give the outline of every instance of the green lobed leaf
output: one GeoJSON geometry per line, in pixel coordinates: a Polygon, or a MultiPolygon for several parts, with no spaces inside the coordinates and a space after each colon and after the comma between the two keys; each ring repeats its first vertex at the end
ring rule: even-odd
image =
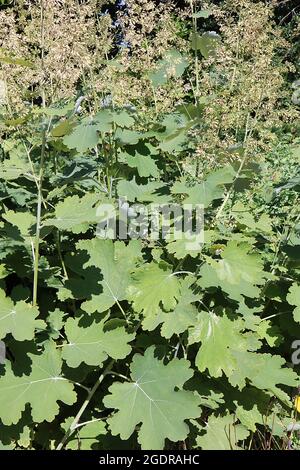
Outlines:
{"type": "Polygon", "coordinates": [[[94,321],[90,326],[86,326],[83,319],[68,318],[65,324],[65,331],[68,343],[63,345],[62,350],[62,357],[67,363],[69,367],[76,368],[83,362],[89,365],[101,366],[108,356],[114,359],[123,359],[131,352],[131,347],[127,344],[134,339],[135,335],[126,333],[125,328],[121,327],[105,331],[105,322],[106,318],[99,322],[94,321]]]}
{"type": "Polygon", "coordinates": [[[129,301],[132,301],[134,310],[138,312],[142,312],[145,317],[155,316],[160,311],[160,307],[163,307],[166,311],[170,311],[175,307],[180,295],[180,283],[176,276],[172,272],[168,265],[163,263],[158,264],[154,262],[148,264],[136,271],[133,277],[134,280],[130,286],[127,297],[129,301]]]}
{"type": "Polygon", "coordinates": [[[48,343],[42,353],[36,355],[28,354],[32,362],[30,373],[19,376],[14,375],[8,362],[7,361],[5,375],[0,378],[0,418],[5,425],[16,424],[20,419],[22,413],[25,409],[26,404],[30,404],[32,417],[35,422],[39,423],[45,420],[51,422],[59,411],[58,400],[68,405],[74,404],[76,400],[76,394],[73,389],[73,385],[61,375],[61,368],[62,364],[59,351],[55,347],[54,343],[48,343]]]}
{"type": "Polygon", "coordinates": [[[299,323],[300,323],[300,287],[297,283],[293,283],[289,290],[289,292],[287,296],[287,301],[288,301],[290,305],[295,305],[296,307],[293,312],[294,320],[299,323]]]}
{"type": "Polygon", "coordinates": [[[82,233],[86,232],[91,224],[97,224],[106,219],[107,215],[98,210],[99,205],[104,202],[103,197],[100,193],[88,193],[81,197],[77,195],[67,197],[56,205],[55,210],[55,217],[47,219],[43,221],[43,227],[52,226],[56,227],[60,230],[67,230],[76,233],[82,233]]]}
{"type": "Polygon", "coordinates": [[[34,307],[30,304],[23,301],[14,303],[10,298],[5,296],[5,292],[0,289],[0,339],[3,339],[10,332],[17,341],[33,340],[36,328],[43,328],[45,324],[42,320],[36,320],[39,315],[39,311],[37,307],[34,307]]]}
{"type": "Polygon", "coordinates": [[[102,292],[97,295],[93,294],[91,300],[88,300],[82,304],[82,309],[89,313],[98,312],[104,312],[116,303],[126,299],[128,286],[133,283],[131,274],[141,258],[141,243],[137,240],[131,240],[126,247],[125,242],[118,241],[114,244],[112,240],[106,240],[98,238],[90,240],[82,240],[77,243],[77,249],[88,252],[89,260],[84,264],[84,268],[95,267],[100,270],[100,274],[98,282],[101,286],[102,292]]]}
{"type": "Polygon", "coordinates": [[[194,327],[190,329],[189,340],[190,344],[202,342],[196,357],[196,365],[201,372],[208,370],[211,376],[216,377],[221,377],[223,371],[229,378],[237,367],[236,357],[233,352],[239,350],[246,351],[248,346],[247,339],[241,332],[243,328],[242,320],[231,321],[226,315],[218,316],[211,312],[202,311],[198,314],[197,321],[194,327]]]}
{"type": "Polygon", "coordinates": [[[108,421],[110,429],[113,435],[120,435],[122,439],[128,439],[134,431],[137,425],[141,424],[138,433],[138,440],[143,450],[154,449],[162,449],[166,438],[172,441],[184,440],[188,433],[188,427],[184,420],[197,417],[200,415],[199,398],[191,392],[182,390],[184,384],[193,374],[189,361],[174,359],[166,365],[154,357],[154,347],[147,349],[144,356],[136,354],[131,362],[131,382],[115,383],[109,388],[110,395],[104,397],[104,405],[108,408],[113,408],[119,410],[108,421]]]}
{"type": "Polygon", "coordinates": [[[227,414],[226,416],[217,416],[211,415],[208,419],[205,429],[206,433],[197,437],[197,443],[201,448],[203,450],[236,450],[240,449],[239,442],[244,440],[249,436],[249,431],[242,425],[236,423],[236,416],[227,414]]]}

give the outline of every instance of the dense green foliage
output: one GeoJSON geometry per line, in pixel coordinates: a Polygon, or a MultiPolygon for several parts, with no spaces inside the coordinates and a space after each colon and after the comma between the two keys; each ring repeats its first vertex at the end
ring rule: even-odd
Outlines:
{"type": "MultiPolygon", "coordinates": [[[[295,399],[298,393],[300,365],[292,361],[293,342],[300,339],[300,258],[299,169],[300,147],[296,122],[274,122],[269,134],[265,133],[267,119],[264,114],[253,115],[252,104],[247,104],[245,127],[237,128],[235,143],[229,117],[213,162],[203,160],[197,151],[203,142],[208,142],[211,130],[205,124],[228,91],[218,83],[215,96],[202,97],[188,89],[184,100],[171,110],[161,113],[154,109],[140,112],[138,108],[97,101],[78,112],[75,98],[61,99],[54,103],[32,104],[21,117],[3,108],[0,171],[0,339],[6,344],[6,361],[0,367],[0,449],[53,449],[284,449],[299,446],[299,439],[289,426],[298,421],[295,399]],[[132,204],[141,204],[150,209],[152,204],[203,204],[205,211],[204,243],[196,250],[190,250],[186,239],[143,238],[114,240],[97,236],[97,224],[102,221],[98,209],[101,204],[112,204],[118,212],[119,198],[125,198],[132,204]],[[221,140],[227,141],[221,153],[221,140]],[[271,145],[263,146],[269,138],[271,145]]],[[[154,95],[189,74],[198,79],[198,62],[215,58],[223,33],[196,32],[195,21],[181,34],[190,39],[186,53],[171,48],[147,74],[154,95]]],[[[193,19],[206,20],[211,14],[206,10],[193,11],[193,19]]],[[[280,106],[287,115],[290,107],[284,102],[280,106]]],[[[291,115],[297,111],[297,104],[291,104],[291,115]]],[[[266,102],[275,103],[272,97],[267,96],[266,102]]]]}

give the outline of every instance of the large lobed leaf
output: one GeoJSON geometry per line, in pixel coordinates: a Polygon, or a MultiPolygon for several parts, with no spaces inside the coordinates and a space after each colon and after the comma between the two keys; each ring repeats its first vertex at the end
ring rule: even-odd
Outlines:
{"type": "Polygon", "coordinates": [[[172,441],[184,440],[188,433],[188,427],[184,420],[200,416],[199,398],[191,392],[183,390],[183,385],[193,374],[189,361],[182,359],[174,359],[166,365],[154,357],[154,347],[147,349],[144,355],[135,355],[131,364],[131,382],[115,383],[109,388],[110,394],[103,399],[106,407],[118,410],[113,417],[108,419],[109,426],[113,435],[120,434],[122,439],[128,439],[134,431],[137,425],[141,424],[138,434],[138,439],[142,449],[162,449],[166,438],[172,441]]]}
{"type": "Polygon", "coordinates": [[[3,423],[7,425],[14,424],[20,420],[22,413],[25,409],[26,404],[30,404],[32,417],[33,421],[39,423],[45,420],[51,422],[59,412],[59,407],[57,402],[60,401],[68,405],[74,404],[76,400],[76,394],[73,389],[73,385],[68,380],[62,376],[61,371],[62,363],[59,352],[56,348],[54,343],[48,343],[41,354],[29,355],[32,362],[30,373],[20,376],[16,376],[7,361],[5,375],[0,378],[0,417],[3,423]]]}
{"type": "Polygon", "coordinates": [[[89,365],[101,366],[108,356],[115,359],[123,359],[131,352],[131,347],[127,344],[134,339],[135,335],[126,333],[125,328],[121,327],[111,330],[105,330],[105,317],[100,323],[93,322],[89,325],[85,325],[83,318],[81,319],[68,318],[65,324],[65,332],[68,340],[68,344],[63,345],[62,352],[62,358],[66,360],[67,364],[71,367],[76,368],[83,362],[89,365]]]}

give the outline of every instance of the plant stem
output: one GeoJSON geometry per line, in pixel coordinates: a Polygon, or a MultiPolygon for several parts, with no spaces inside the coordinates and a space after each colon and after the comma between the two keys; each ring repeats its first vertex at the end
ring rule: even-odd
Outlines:
{"type": "Polygon", "coordinates": [[[68,275],[64,261],[61,250],[61,243],[60,236],[60,232],[61,231],[57,230],[57,248],[58,254],[62,267],[65,279],[68,280],[68,275]]]}
{"type": "Polygon", "coordinates": [[[247,149],[245,149],[244,157],[243,158],[241,162],[237,172],[234,178],[233,182],[226,195],[221,206],[220,207],[216,215],[215,219],[217,220],[221,215],[233,191],[235,182],[239,177],[242,171],[246,161],[247,157],[247,149]]]}
{"type": "MultiPolygon", "coordinates": [[[[46,139],[47,127],[44,121],[43,123],[42,136],[42,144],[40,160],[39,175],[37,189],[37,207],[36,226],[35,245],[34,268],[33,293],[33,306],[36,306],[37,302],[38,277],[39,269],[39,251],[40,239],[41,217],[41,208],[43,200],[42,191],[43,178],[44,166],[46,143],[46,139]]],[[[42,106],[45,110],[46,105],[45,101],[44,78],[44,51],[45,49],[44,44],[45,40],[44,17],[44,0],[41,0],[41,65],[43,74],[42,75],[42,106]]]]}
{"type": "Polygon", "coordinates": [[[198,57],[197,40],[196,41],[197,33],[197,19],[194,14],[195,12],[194,4],[194,0],[190,0],[190,4],[192,17],[193,33],[195,41],[195,52],[194,57],[195,71],[196,85],[196,89],[194,93],[195,102],[196,106],[198,104],[199,94],[199,61],[198,57]]]}
{"type": "Polygon", "coordinates": [[[65,435],[57,447],[56,450],[62,450],[63,447],[66,442],[77,426],[78,428],[78,423],[82,415],[86,409],[99,386],[107,374],[109,373],[113,366],[116,360],[112,360],[107,366],[90,391],[87,397],[68,429],[65,435]]]}
{"type": "Polygon", "coordinates": [[[46,141],[46,130],[44,127],[42,135],[42,146],[40,162],[40,167],[38,183],[38,191],[37,198],[38,196],[37,207],[36,226],[35,245],[34,268],[33,294],[33,306],[37,305],[37,290],[38,284],[39,262],[39,250],[40,240],[41,218],[41,208],[43,199],[42,194],[43,171],[45,155],[46,141]]]}
{"type": "Polygon", "coordinates": [[[81,423],[77,424],[75,429],[73,430],[75,430],[88,424],[95,423],[93,422],[98,422],[103,420],[103,418],[97,418],[99,419],[94,419],[81,423]]]}
{"type": "MultiPolygon", "coordinates": [[[[154,85],[153,84],[151,80],[151,89],[153,96],[154,103],[155,109],[155,114],[157,117],[158,112],[157,99],[154,85]]],[[[150,57],[148,41],[146,37],[146,49],[147,53],[148,67],[150,70],[151,66],[151,61],[150,57]]]]}

